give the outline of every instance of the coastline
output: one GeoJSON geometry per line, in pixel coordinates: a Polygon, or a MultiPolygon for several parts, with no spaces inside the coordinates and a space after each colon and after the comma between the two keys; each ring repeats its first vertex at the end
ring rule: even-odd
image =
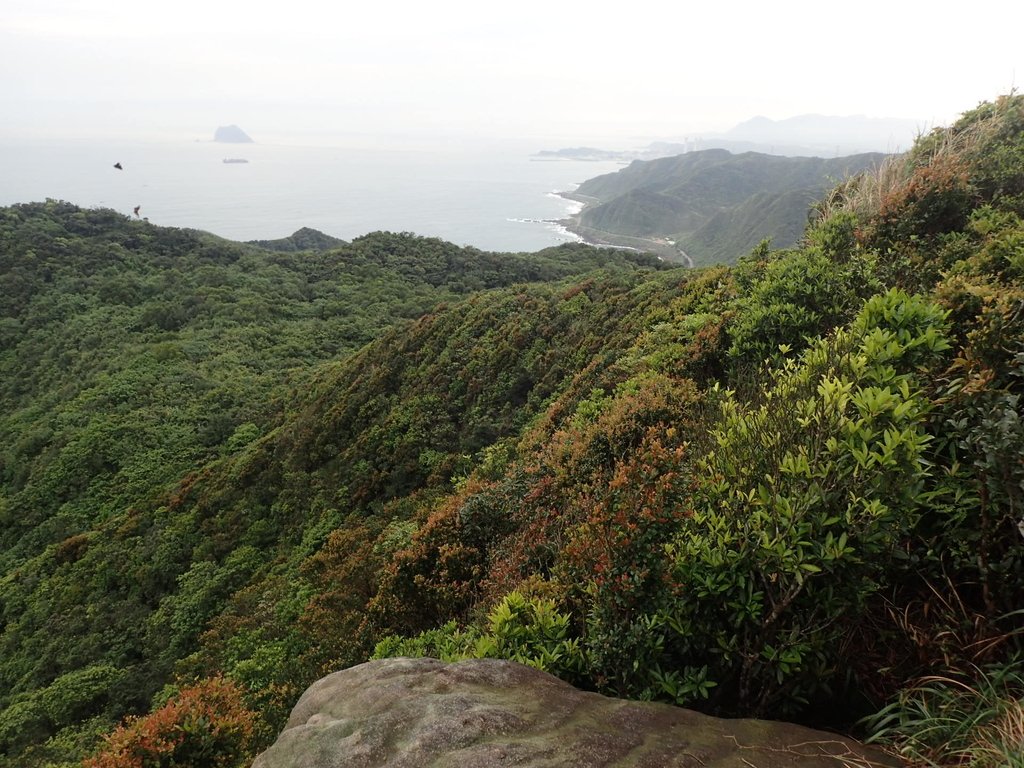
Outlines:
{"type": "Polygon", "coordinates": [[[580,239],[581,242],[596,246],[622,248],[653,253],[667,261],[683,264],[691,268],[695,266],[692,258],[676,245],[674,241],[664,238],[651,238],[622,235],[584,226],[581,222],[582,213],[590,206],[600,203],[599,199],[569,191],[553,193],[564,199],[580,204],[580,209],[566,218],[554,222],[580,239]]]}

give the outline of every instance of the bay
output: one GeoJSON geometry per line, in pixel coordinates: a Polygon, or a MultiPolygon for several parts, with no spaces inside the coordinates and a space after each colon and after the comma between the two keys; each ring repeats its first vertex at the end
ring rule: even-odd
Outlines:
{"type": "Polygon", "coordinates": [[[124,142],[104,141],[0,141],[0,205],[59,198],[86,207],[108,207],[129,215],[139,205],[139,215],[154,224],[201,229],[232,240],[283,238],[301,227],[310,227],[347,240],[375,230],[410,232],[494,251],[532,251],[578,238],[550,222],[576,211],[576,204],[555,195],[593,176],[619,169],[619,162],[540,161],[530,157],[540,147],[512,141],[488,143],[434,142],[432,146],[310,146],[279,144],[229,144],[200,141],[124,142]],[[246,163],[223,163],[226,158],[246,159],[246,163]]]}

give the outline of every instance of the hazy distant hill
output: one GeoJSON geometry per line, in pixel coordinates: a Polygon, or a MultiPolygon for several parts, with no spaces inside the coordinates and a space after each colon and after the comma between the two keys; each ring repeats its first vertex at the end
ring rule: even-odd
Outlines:
{"type": "Polygon", "coordinates": [[[833,157],[839,154],[851,154],[870,151],[896,152],[906,150],[925,126],[919,121],[905,119],[873,118],[862,116],[832,116],[808,114],[781,120],[774,120],[761,116],[754,117],[715,137],[740,142],[750,142],[783,148],[793,146],[812,149],[811,154],[833,157]]]}
{"type": "Polygon", "coordinates": [[[791,157],[835,157],[868,152],[883,152],[892,153],[905,150],[926,127],[923,123],[915,120],[858,116],[829,116],[808,114],[780,120],[757,116],[723,132],[692,135],[669,140],[652,141],[644,147],[616,150],[576,147],[537,152],[537,157],[545,159],[590,160],[650,160],[708,149],[724,149],[734,153],[753,152],[791,157]]]}
{"type": "Polygon", "coordinates": [[[749,152],[736,155],[719,148],[648,161],[636,161],[616,173],[602,175],[584,182],[573,195],[588,204],[575,223],[592,237],[596,232],[635,238],[673,239],[696,263],[733,262],[764,238],[769,236],[777,247],[795,244],[804,228],[808,207],[820,194],[841,179],[878,165],[884,156],[878,152],[831,159],[809,157],[791,158],[749,152]]]}
{"type": "Polygon", "coordinates": [[[777,247],[787,247],[799,241],[806,226],[809,209],[820,196],[820,191],[805,188],[779,193],[759,192],[738,205],[715,214],[695,232],[678,243],[696,264],[731,263],[740,255],[748,253],[754,245],[767,238],[777,247]]]}

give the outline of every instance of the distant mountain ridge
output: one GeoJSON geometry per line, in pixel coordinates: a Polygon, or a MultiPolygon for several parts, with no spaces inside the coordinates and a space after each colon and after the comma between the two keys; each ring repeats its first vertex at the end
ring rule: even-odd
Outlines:
{"type": "Polygon", "coordinates": [[[777,248],[795,244],[805,227],[808,208],[819,195],[842,179],[878,165],[885,156],[877,152],[830,159],[811,157],[791,158],[752,152],[734,154],[722,149],[711,149],[648,161],[635,161],[620,171],[589,179],[569,196],[587,205],[569,224],[579,235],[599,241],[615,242],[617,237],[649,239],[664,243],[674,244],[692,264],[731,263],[767,236],[777,248]]]}
{"type": "Polygon", "coordinates": [[[684,137],[652,141],[643,147],[620,150],[586,147],[572,147],[555,150],[542,150],[535,156],[541,159],[584,160],[650,160],[708,149],[724,149],[734,153],[753,152],[791,157],[838,157],[869,152],[893,153],[906,150],[918,136],[926,132],[928,126],[922,121],[907,119],[805,114],[777,121],[763,116],[754,117],[722,132],[700,133],[684,137]]]}
{"type": "Polygon", "coordinates": [[[876,151],[894,152],[906,150],[925,127],[921,121],[887,118],[872,118],[861,115],[849,116],[831,116],[816,114],[805,114],[781,120],[758,116],[739,124],[717,137],[734,141],[759,143],[763,145],[794,146],[812,149],[811,154],[830,156],[876,151]]]}

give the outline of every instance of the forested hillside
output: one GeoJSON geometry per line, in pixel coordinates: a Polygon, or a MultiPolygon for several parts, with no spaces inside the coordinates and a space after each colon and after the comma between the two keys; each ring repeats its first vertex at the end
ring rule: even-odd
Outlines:
{"type": "Polygon", "coordinates": [[[1024,97],[979,106],[951,128],[924,136],[912,151],[831,191],[794,249],[758,248],[734,267],[667,270],[579,247],[501,259],[410,236],[373,235],[325,252],[274,253],[53,203],[4,210],[3,274],[24,298],[4,307],[3,568],[0,586],[0,766],[85,765],[244,764],[276,734],[301,689],[326,672],[376,656],[503,657],[524,661],[593,690],[692,706],[720,714],[785,718],[867,734],[932,765],[1019,765],[1024,628],[1024,423],[1024,97]],[[135,277],[135,305],[101,295],[97,276],[112,259],[164,265],[135,277]],[[370,301],[383,268],[402,276],[386,300],[370,301]],[[188,286],[187,311],[150,286],[188,286]],[[206,257],[235,288],[218,293],[206,257]],[[207,420],[223,408],[228,419],[203,440],[207,420]],[[31,251],[47,266],[18,272],[31,251]],[[426,313],[384,331],[388,318],[426,313]],[[124,714],[140,714],[98,742],[124,714]],[[229,299],[250,294],[249,315],[229,299]]]}
{"type": "Polygon", "coordinates": [[[733,154],[723,149],[710,149],[647,161],[635,161],[620,171],[586,180],[571,196],[587,204],[573,225],[580,233],[600,241],[617,242],[619,237],[631,238],[625,244],[635,244],[632,238],[671,239],[697,265],[734,262],[763,239],[770,239],[776,247],[788,247],[797,243],[805,228],[809,206],[838,181],[881,164],[884,154],[870,153],[830,159],[811,157],[783,157],[753,152],[733,154]]]}
{"type": "MultiPolygon", "coordinates": [[[[19,754],[21,746],[45,739],[88,715],[86,729],[107,730],[127,711],[149,708],[150,695],[166,681],[174,653],[192,649],[197,628],[160,663],[151,646],[169,643],[150,618],[194,562],[209,562],[198,550],[203,522],[179,518],[173,500],[209,463],[229,462],[274,429],[287,412],[285,404],[309,391],[318,362],[343,359],[390,327],[404,327],[439,303],[484,289],[561,278],[603,268],[617,273],[660,268],[655,259],[573,245],[524,255],[486,253],[412,235],[372,234],[329,252],[273,253],[196,232],[155,227],[105,210],[87,210],[54,201],[0,209],[0,589],[0,749],[18,766],[36,760],[19,754]],[[67,698],[57,716],[42,707],[56,697],[67,698]],[[121,534],[142,520],[145,533],[122,540],[121,534]]],[[[239,573],[203,585],[222,595],[244,580],[239,573]]],[[[255,533],[267,524],[250,516],[243,524],[255,533]]],[[[274,534],[263,533],[254,552],[263,553],[274,534]]],[[[195,616],[201,622],[218,607],[215,601],[195,616]]],[[[247,534],[234,544],[251,553],[247,534]]]]}

